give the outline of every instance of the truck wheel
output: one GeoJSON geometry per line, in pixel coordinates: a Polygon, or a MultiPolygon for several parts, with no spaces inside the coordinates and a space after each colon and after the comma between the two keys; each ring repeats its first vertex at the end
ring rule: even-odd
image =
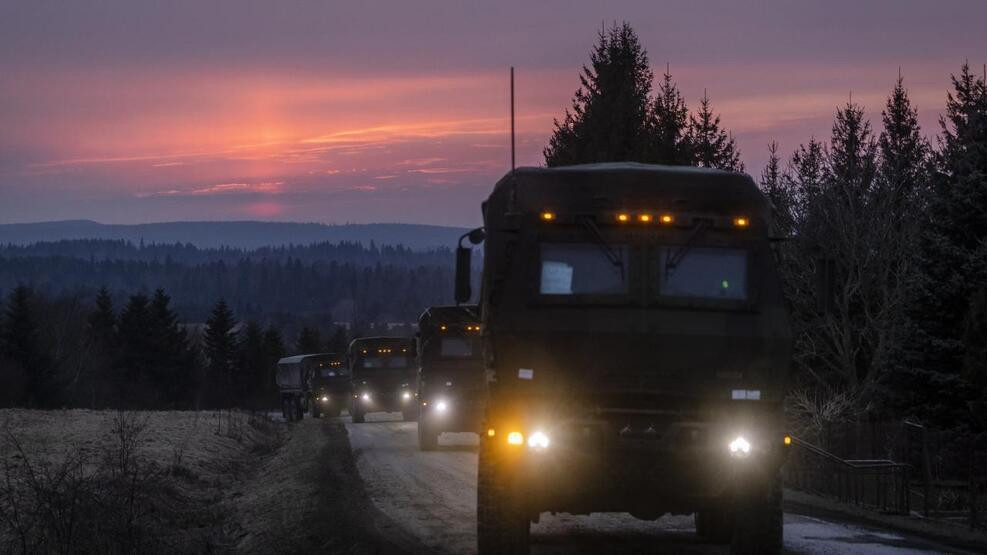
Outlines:
{"type": "Polygon", "coordinates": [[[780,475],[776,472],[769,478],[770,484],[752,491],[742,492],[738,497],[735,512],[735,525],[731,548],[731,553],[735,555],[760,554],[778,554],[782,551],[783,533],[782,489],[780,475]]]}
{"type": "Polygon", "coordinates": [[[334,417],[339,417],[341,414],[341,409],[337,404],[337,406],[330,408],[326,413],[327,416],[334,417]]]}
{"type": "Polygon", "coordinates": [[[527,554],[529,550],[530,528],[530,520],[521,501],[511,492],[505,474],[498,469],[497,453],[488,445],[488,441],[481,439],[478,461],[477,502],[477,544],[479,554],[527,554]]]}
{"type": "MultiPolygon", "coordinates": [[[[734,523],[733,515],[728,506],[717,506],[697,511],[695,518],[697,535],[705,539],[714,544],[730,544],[733,533],[734,523]]],[[[724,501],[725,504],[729,505],[729,501],[724,501]]]]}
{"type": "Polygon", "coordinates": [[[438,438],[439,434],[434,432],[427,424],[424,419],[420,419],[418,423],[418,444],[420,451],[431,451],[437,449],[438,445],[438,438]]]}
{"type": "Polygon", "coordinates": [[[416,421],[418,418],[413,409],[407,409],[402,411],[402,420],[405,422],[409,422],[416,421]]]}
{"type": "Polygon", "coordinates": [[[293,402],[295,415],[295,421],[301,421],[303,417],[303,412],[302,403],[300,398],[296,397],[293,402]]]}
{"type": "Polygon", "coordinates": [[[321,412],[320,407],[318,401],[313,400],[311,404],[311,414],[312,418],[318,418],[321,416],[321,412]]]}
{"type": "Polygon", "coordinates": [[[351,411],[352,423],[365,423],[365,416],[363,412],[358,410],[351,411]]]}

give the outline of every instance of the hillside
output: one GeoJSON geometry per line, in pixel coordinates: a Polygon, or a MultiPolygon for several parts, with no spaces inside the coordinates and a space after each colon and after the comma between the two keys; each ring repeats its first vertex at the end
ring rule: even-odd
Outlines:
{"type": "Polygon", "coordinates": [[[57,241],[65,239],[120,239],[138,243],[190,243],[201,248],[227,247],[253,249],[262,247],[323,242],[353,242],[369,245],[371,241],[379,245],[402,245],[415,250],[421,250],[453,246],[465,229],[430,225],[381,223],[377,224],[334,224],[246,221],[212,222],[208,221],[168,222],[126,225],[106,224],[88,220],[63,221],[14,224],[0,224],[0,244],[24,245],[44,241],[57,241]]]}

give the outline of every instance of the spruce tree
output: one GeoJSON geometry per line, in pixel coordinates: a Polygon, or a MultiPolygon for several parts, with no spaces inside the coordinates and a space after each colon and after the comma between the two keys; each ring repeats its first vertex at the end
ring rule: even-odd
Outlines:
{"type": "Polygon", "coordinates": [[[882,192],[897,209],[907,210],[906,204],[914,202],[919,188],[925,184],[929,149],[929,145],[921,135],[917,109],[913,107],[903,83],[903,79],[900,75],[882,113],[883,129],[878,140],[879,155],[878,182],[882,192]]]}
{"type": "Polygon", "coordinates": [[[115,405],[120,408],[136,406],[147,397],[157,353],[151,335],[152,319],[150,313],[150,305],[148,297],[141,292],[130,297],[120,314],[118,327],[120,346],[117,362],[118,368],[115,374],[117,378],[114,389],[115,405]]]}
{"type": "Polygon", "coordinates": [[[296,354],[313,354],[321,352],[322,346],[322,342],[319,331],[316,329],[305,326],[301,330],[296,342],[295,348],[296,354]]]}
{"type": "Polygon", "coordinates": [[[649,116],[649,129],[650,141],[648,155],[645,161],[653,163],[672,165],[693,165],[694,159],[688,136],[689,126],[689,115],[687,105],[672,78],[667,66],[658,93],[652,101],[649,116]]]}
{"type": "Polygon", "coordinates": [[[3,355],[17,365],[26,378],[24,397],[20,403],[29,407],[41,407],[50,402],[55,388],[52,364],[41,345],[40,334],[33,291],[25,285],[18,285],[11,293],[8,298],[0,335],[0,345],[3,355]]]}
{"type": "Polygon", "coordinates": [[[240,398],[256,401],[261,399],[263,391],[269,387],[265,382],[268,376],[268,367],[272,362],[266,348],[264,332],[260,325],[254,321],[248,322],[239,338],[237,347],[238,373],[236,388],[239,392],[240,398]]]}
{"type": "Polygon", "coordinates": [[[970,419],[963,407],[976,393],[971,382],[960,372],[970,348],[963,342],[964,324],[975,294],[987,286],[987,185],[987,85],[964,64],[959,75],[952,77],[953,91],[948,94],[945,114],[941,119],[940,149],[937,153],[920,236],[918,264],[919,270],[918,291],[910,306],[913,333],[908,342],[908,356],[899,382],[907,390],[900,401],[902,407],[919,417],[942,426],[961,426],[970,419]]]}
{"type": "Polygon", "coordinates": [[[776,237],[787,237],[792,233],[794,221],[792,213],[794,202],[791,192],[787,187],[781,164],[777,142],[772,141],[768,146],[769,158],[762,172],[759,186],[771,205],[772,215],[771,234],[776,237]]]}
{"type": "Polygon", "coordinates": [[[177,313],[170,307],[171,298],[160,288],[155,291],[149,307],[151,349],[154,356],[154,362],[151,367],[151,380],[157,390],[157,402],[175,408],[186,405],[190,402],[195,384],[195,355],[191,348],[186,330],[179,323],[177,313]]]}
{"type": "Polygon", "coordinates": [[[220,299],[214,307],[210,317],[207,321],[204,337],[205,349],[207,364],[208,382],[214,396],[219,399],[223,399],[226,406],[230,406],[233,397],[232,393],[235,386],[235,378],[234,374],[236,347],[236,336],[234,330],[236,324],[233,314],[224,300],[220,299]]]}
{"type": "Polygon", "coordinates": [[[111,297],[106,287],[101,287],[96,296],[95,308],[88,318],[87,332],[89,341],[92,348],[92,356],[90,362],[92,366],[88,379],[91,398],[91,408],[97,408],[105,403],[115,381],[116,358],[118,354],[117,320],[111,297]]]}
{"type": "Polygon", "coordinates": [[[692,163],[697,166],[741,172],[745,169],[733,138],[724,130],[720,126],[720,116],[713,113],[710,100],[705,91],[697,114],[690,116],[686,139],[692,155],[692,163]]]}
{"type": "Polygon", "coordinates": [[[276,391],[275,380],[276,364],[286,353],[283,336],[279,329],[272,325],[269,325],[264,332],[263,337],[264,350],[266,358],[265,366],[266,372],[266,377],[262,380],[263,386],[263,390],[269,399],[276,400],[276,391]]]}
{"type": "Polygon", "coordinates": [[[597,42],[591,53],[589,66],[584,66],[580,76],[581,86],[574,95],[571,108],[567,110],[562,121],[556,120],[553,135],[544,151],[546,164],[550,167],[583,163],[645,160],[649,146],[647,125],[652,77],[647,55],[631,25],[624,23],[599,32],[597,42]]]}

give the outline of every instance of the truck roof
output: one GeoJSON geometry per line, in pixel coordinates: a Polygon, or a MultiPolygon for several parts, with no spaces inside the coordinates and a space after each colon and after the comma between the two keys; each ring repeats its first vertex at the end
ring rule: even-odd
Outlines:
{"type": "Polygon", "coordinates": [[[705,168],[645,164],[630,162],[615,162],[546,168],[540,167],[522,167],[504,176],[496,185],[484,207],[488,215],[507,212],[512,201],[516,211],[537,211],[557,207],[589,211],[646,208],[693,212],[732,213],[742,211],[752,216],[769,217],[768,202],[748,174],[705,168]]]}
{"type": "Polygon", "coordinates": [[[444,305],[427,307],[418,320],[420,329],[428,326],[435,322],[450,324],[458,324],[475,323],[479,321],[478,305],[444,305]]]}
{"type": "Polygon", "coordinates": [[[332,353],[316,353],[314,354],[305,354],[285,357],[278,360],[278,364],[299,364],[307,359],[321,357],[338,357],[339,355],[332,353]]]}

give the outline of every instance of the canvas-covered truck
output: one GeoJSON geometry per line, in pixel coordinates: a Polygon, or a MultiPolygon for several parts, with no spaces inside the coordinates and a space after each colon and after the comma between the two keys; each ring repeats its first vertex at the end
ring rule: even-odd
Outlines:
{"type": "Polygon", "coordinates": [[[419,403],[418,428],[418,441],[420,450],[432,450],[437,447],[440,434],[444,432],[478,432],[481,420],[485,390],[483,365],[480,338],[481,327],[476,305],[468,306],[436,306],[427,308],[419,318],[417,395],[419,403]]]}
{"type": "Polygon", "coordinates": [[[415,398],[415,342],[412,338],[396,337],[365,337],[352,340],[347,354],[350,365],[352,395],[350,401],[350,414],[354,423],[361,423],[365,421],[365,415],[374,412],[401,412],[404,421],[414,421],[417,417],[417,402],[415,398]]]}
{"type": "Polygon", "coordinates": [[[313,417],[317,418],[323,413],[333,416],[338,416],[344,406],[348,404],[350,388],[349,369],[343,356],[329,353],[297,355],[280,359],[277,364],[276,381],[281,394],[282,413],[286,421],[300,420],[305,412],[310,412],[313,417]]]}
{"type": "Polygon", "coordinates": [[[470,296],[470,249],[463,241],[484,242],[480,308],[488,400],[479,450],[477,498],[478,546],[480,553],[527,552],[530,523],[545,511],[576,513],[628,512],[642,519],[656,519],[665,513],[696,514],[698,533],[711,541],[731,544],[734,553],[778,553],[782,538],[780,468],[791,440],[785,433],[782,409],[792,351],[792,335],[769,235],[769,205],[749,176],[717,170],[622,163],[608,163],[556,168],[520,168],[500,180],[483,206],[484,227],[464,235],[457,253],[456,300],[464,303],[470,296]]]}

